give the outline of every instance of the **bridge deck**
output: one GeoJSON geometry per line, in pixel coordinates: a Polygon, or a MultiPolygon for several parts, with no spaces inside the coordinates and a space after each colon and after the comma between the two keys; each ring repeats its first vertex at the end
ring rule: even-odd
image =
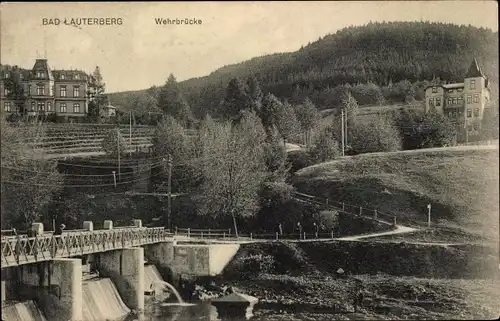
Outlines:
{"type": "Polygon", "coordinates": [[[113,250],[173,240],[173,235],[165,230],[162,226],[155,228],[134,228],[72,232],[67,232],[57,236],[47,234],[34,237],[4,237],[1,241],[1,269],[9,267],[61,258],[108,251],[113,250]]]}

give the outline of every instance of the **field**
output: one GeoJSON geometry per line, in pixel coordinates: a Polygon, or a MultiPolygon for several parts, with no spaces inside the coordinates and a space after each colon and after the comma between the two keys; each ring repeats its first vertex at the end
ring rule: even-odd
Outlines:
{"type": "MultiPolygon", "coordinates": [[[[297,172],[294,178],[294,184],[301,192],[341,202],[392,213],[398,216],[398,223],[425,227],[427,220],[427,205],[432,204],[431,217],[433,233],[426,232],[426,240],[455,241],[463,241],[465,236],[471,240],[481,240],[498,241],[499,224],[499,191],[498,146],[492,146],[488,148],[464,147],[408,151],[391,153],[374,153],[347,157],[305,168],[297,172]],[[440,232],[447,235],[440,238],[440,232]]],[[[417,237],[421,240],[423,236],[416,233],[417,237]]]]}
{"type": "MultiPolygon", "coordinates": [[[[424,110],[423,102],[417,102],[410,104],[402,104],[380,105],[373,105],[359,106],[359,109],[357,115],[358,118],[370,117],[378,113],[398,110],[402,108],[406,109],[417,110],[424,110]]],[[[333,109],[325,109],[320,112],[321,119],[320,123],[320,127],[326,126],[332,123],[333,119],[341,116],[335,114],[340,111],[333,109]]]]}

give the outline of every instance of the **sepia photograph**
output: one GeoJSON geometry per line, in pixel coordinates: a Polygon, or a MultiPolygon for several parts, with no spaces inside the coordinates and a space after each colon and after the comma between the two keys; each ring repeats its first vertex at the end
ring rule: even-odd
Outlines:
{"type": "Polygon", "coordinates": [[[21,2],[0,3],[1,275],[1,321],[244,321],[413,320],[496,320],[500,318],[499,161],[499,63],[498,2],[491,0],[433,1],[21,2]]]}

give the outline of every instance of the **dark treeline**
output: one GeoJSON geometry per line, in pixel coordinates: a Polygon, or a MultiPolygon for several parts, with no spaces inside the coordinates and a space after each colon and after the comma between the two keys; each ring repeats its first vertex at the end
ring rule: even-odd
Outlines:
{"type": "MultiPolygon", "coordinates": [[[[325,36],[293,53],[275,54],[256,58],[237,64],[223,67],[204,77],[191,79],[180,83],[186,98],[195,116],[202,117],[208,112],[214,113],[223,99],[228,82],[235,77],[245,79],[251,75],[255,76],[261,85],[264,93],[270,92],[281,99],[288,99],[291,103],[303,101],[307,96],[320,109],[333,108],[339,105],[341,87],[347,84],[353,88],[352,93],[361,105],[382,103],[405,102],[412,99],[421,100],[423,96],[423,88],[431,82],[461,82],[472,59],[476,58],[491,81],[494,89],[498,83],[498,32],[471,26],[424,22],[389,22],[387,23],[370,23],[364,26],[348,27],[330,35],[325,36]]],[[[113,94],[112,97],[119,105],[128,106],[131,97],[141,95],[143,91],[113,94]]],[[[495,100],[498,95],[494,92],[495,100]]]]}

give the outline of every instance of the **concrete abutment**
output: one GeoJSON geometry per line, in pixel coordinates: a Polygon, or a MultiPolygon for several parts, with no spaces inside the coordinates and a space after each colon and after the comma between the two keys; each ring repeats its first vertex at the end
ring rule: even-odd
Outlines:
{"type": "Polygon", "coordinates": [[[98,267],[101,277],[109,277],[115,285],[124,303],[131,309],[138,311],[144,310],[144,248],[126,248],[126,249],[104,252],[99,254],[98,267]]]}

